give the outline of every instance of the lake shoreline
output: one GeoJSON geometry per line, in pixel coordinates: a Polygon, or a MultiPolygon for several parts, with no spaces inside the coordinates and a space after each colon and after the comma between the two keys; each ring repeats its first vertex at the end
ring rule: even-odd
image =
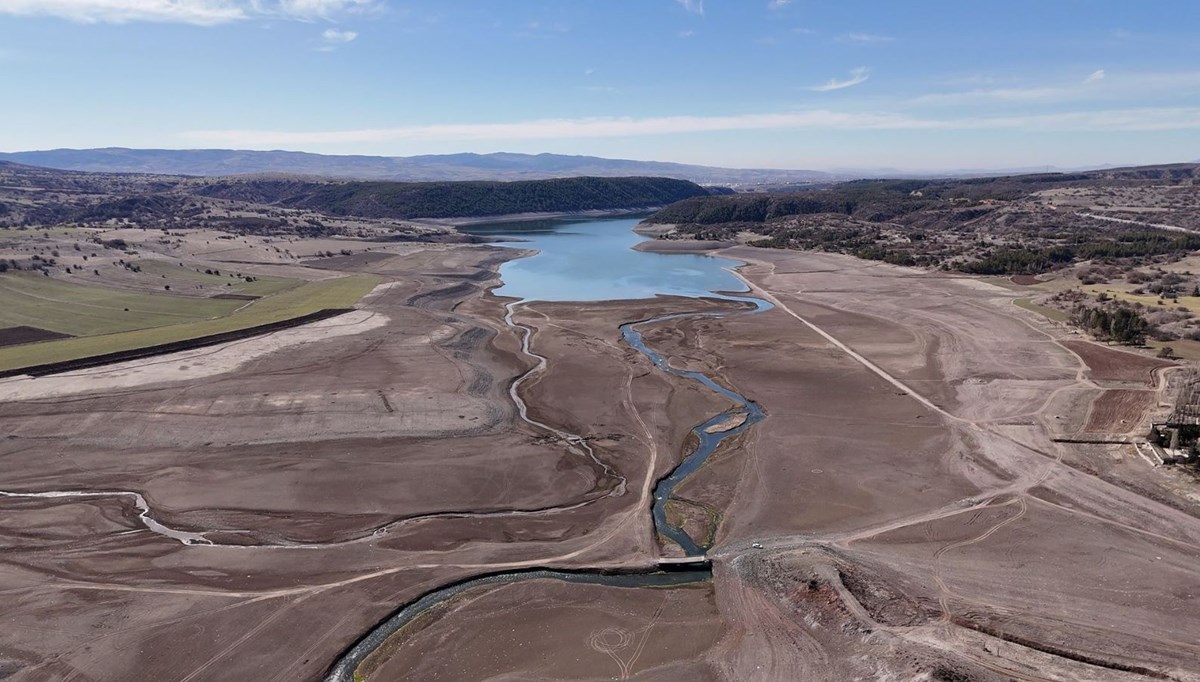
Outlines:
{"type": "Polygon", "coordinates": [[[536,212],[469,217],[439,218],[424,218],[411,220],[410,222],[439,227],[453,227],[479,225],[494,223],[518,222],[576,218],[583,219],[595,219],[636,217],[649,214],[664,207],[661,206],[651,206],[625,209],[604,209],[570,212],[536,212]]]}

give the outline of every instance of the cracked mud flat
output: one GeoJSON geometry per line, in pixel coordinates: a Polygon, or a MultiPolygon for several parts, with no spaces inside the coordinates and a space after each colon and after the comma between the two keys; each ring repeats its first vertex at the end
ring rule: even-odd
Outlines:
{"type": "MultiPolygon", "coordinates": [[[[1200,522],[1185,502],[1166,503],[1153,474],[1048,440],[1063,407],[1087,411],[1072,395],[1097,388],[1079,358],[998,290],[970,282],[832,256],[738,248],[728,254],[749,261],[742,274],[777,302],[776,309],[752,316],[669,321],[640,331],[674,366],[702,372],[760,404],[769,416],[727,444],[675,491],[677,497],[719,512],[712,582],[676,588],[628,588],[535,581],[480,590],[402,631],[374,661],[368,679],[840,679],[1048,680],[1199,679],[1200,522]],[[1097,475],[1115,467],[1134,476],[1123,485],[1097,475]]],[[[689,429],[731,406],[708,390],[659,371],[620,340],[621,322],[724,305],[688,299],[523,306],[516,319],[533,330],[532,348],[547,359],[545,370],[520,387],[532,419],[585,439],[598,460],[629,482],[621,496],[614,476],[552,435],[519,420],[507,387],[534,364],[504,320],[504,301],[484,296],[488,273],[512,253],[486,247],[439,247],[353,266],[397,282],[360,306],[387,324],[250,358],[228,371],[179,382],[166,377],[83,393],[12,395],[0,404],[5,491],[136,490],[167,526],[243,547],[186,546],[146,530],[134,505],[120,499],[2,499],[0,587],[7,595],[0,667],[17,679],[319,680],[341,653],[397,607],[442,585],[486,573],[530,567],[647,569],[673,549],[654,536],[645,491],[687,452],[689,429]]]]}

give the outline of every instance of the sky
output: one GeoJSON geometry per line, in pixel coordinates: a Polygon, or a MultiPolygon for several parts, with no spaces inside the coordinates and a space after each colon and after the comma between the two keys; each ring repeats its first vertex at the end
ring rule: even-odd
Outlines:
{"type": "Polygon", "coordinates": [[[463,152],[549,152],[751,168],[944,170],[1072,167],[1200,160],[1200,2],[1193,0],[911,0],[108,0],[0,0],[0,77],[7,100],[0,107],[0,151],[84,147],[287,149],[324,153],[398,156],[463,152]]]}

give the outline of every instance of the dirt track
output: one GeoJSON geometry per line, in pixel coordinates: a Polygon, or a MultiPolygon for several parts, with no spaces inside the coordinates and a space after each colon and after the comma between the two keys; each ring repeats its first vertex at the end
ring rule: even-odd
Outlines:
{"type": "MultiPolygon", "coordinates": [[[[749,260],[743,276],[780,305],[768,313],[722,320],[679,320],[642,332],[675,365],[709,373],[762,405],[769,417],[717,454],[677,494],[718,521],[712,585],[665,589],[620,589],[540,581],[482,590],[405,629],[373,663],[373,679],[512,677],[546,679],[938,679],[1109,680],[1145,678],[1140,669],[1180,680],[1200,680],[1199,524],[1194,510],[1118,449],[1095,452],[1049,441],[1082,425],[1098,386],[1078,357],[995,287],[836,256],[738,248],[729,254],[749,260]]],[[[506,568],[649,566],[664,552],[649,523],[648,486],[680,460],[689,428],[728,407],[711,393],[657,371],[619,340],[619,322],[716,304],[678,299],[600,304],[534,304],[518,311],[547,367],[519,388],[533,419],[585,438],[598,459],[629,482],[621,495],[615,477],[547,432],[517,419],[507,386],[534,364],[504,321],[504,301],[482,295],[504,251],[489,247],[438,247],[344,264],[392,279],[360,307],[381,324],[279,345],[180,382],[169,373],[117,367],[129,379],[109,389],[98,376],[84,391],[8,385],[0,410],[5,490],[136,489],[162,521],[245,548],[188,547],[145,530],[122,499],[4,499],[0,585],[8,601],[0,664],[21,679],[295,680],[319,678],[341,651],[400,604],[453,580],[506,568]]]]}

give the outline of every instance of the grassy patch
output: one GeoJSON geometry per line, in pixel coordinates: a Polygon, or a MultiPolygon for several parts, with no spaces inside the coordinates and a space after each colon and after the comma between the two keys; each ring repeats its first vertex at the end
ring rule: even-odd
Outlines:
{"type": "Polygon", "coordinates": [[[156,294],[133,293],[105,287],[80,285],[36,275],[22,273],[0,275],[0,327],[27,325],[76,336],[88,336],[164,326],[228,315],[239,307],[241,302],[156,294]]]}
{"type": "Polygon", "coordinates": [[[1145,294],[1141,295],[1130,293],[1137,286],[1130,284],[1097,284],[1080,287],[1084,291],[1093,295],[1103,292],[1116,299],[1143,304],[1152,310],[1173,310],[1180,307],[1184,307],[1194,315],[1200,315],[1200,297],[1188,296],[1180,296],[1177,302],[1167,299],[1162,299],[1156,294],[1145,294]],[[1160,306],[1159,300],[1164,301],[1160,306]]]}
{"type": "Polygon", "coordinates": [[[1166,346],[1172,347],[1174,353],[1174,357],[1193,361],[1200,360],[1200,341],[1196,341],[1188,339],[1179,339],[1168,341],[1148,341],[1147,346],[1157,351],[1166,346]]]}
{"type": "MultiPolygon", "coordinates": [[[[19,240],[43,238],[76,239],[81,242],[103,231],[95,228],[61,227],[47,227],[43,228],[15,229],[17,228],[0,229],[0,241],[7,239],[19,240]]],[[[87,245],[92,248],[99,249],[94,245],[87,245]]]]}
{"type": "Polygon", "coordinates": [[[243,279],[230,277],[230,273],[237,273],[237,269],[221,270],[219,274],[206,274],[203,270],[198,272],[195,265],[186,265],[182,266],[159,260],[142,260],[137,263],[146,273],[157,275],[164,275],[172,279],[225,287],[225,293],[268,296],[299,285],[301,281],[296,279],[268,276],[255,276],[255,281],[247,282],[243,279]]]}
{"type": "MultiPolygon", "coordinates": [[[[0,350],[0,370],[68,360],[194,338],[280,321],[324,309],[351,307],[380,282],[381,278],[370,275],[357,275],[307,283],[262,299],[223,317],[95,336],[40,343],[0,350]]],[[[243,303],[236,301],[218,301],[236,307],[243,303]]]]}
{"type": "Polygon", "coordinates": [[[1039,314],[1051,320],[1058,322],[1066,322],[1069,318],[1068,314],[1053,308],[1036,304],[1029,298],[1021,298],[1013,301],[1014,305],[1019,307],[1039,314]]]}
{"type": "Polygon", "coordinates": [[[1026,291],[1029,287],[1016,284],[1007,276],[982,276],[977,278],[987,283],[1014,291],[1026,291]]]}

